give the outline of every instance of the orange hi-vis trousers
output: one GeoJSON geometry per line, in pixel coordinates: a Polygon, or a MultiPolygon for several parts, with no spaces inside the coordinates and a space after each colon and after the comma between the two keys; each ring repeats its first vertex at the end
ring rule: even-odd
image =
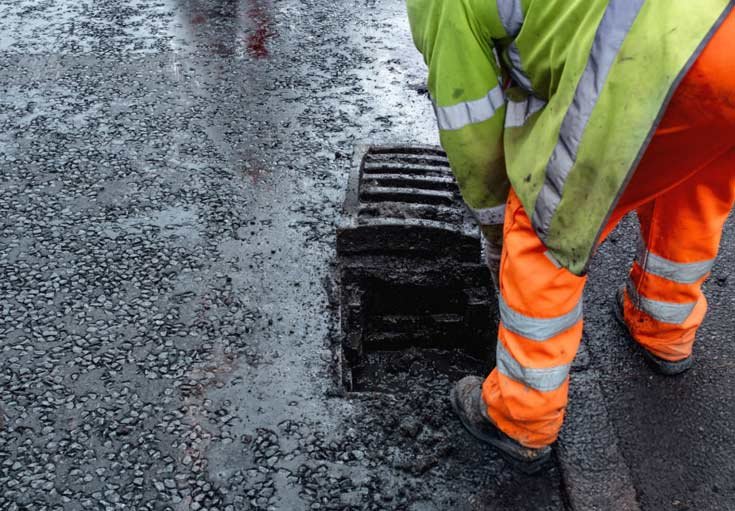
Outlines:
{"type": "MultiPolygon", "coordinates": [[[[641,225],[640,246],[626,285],[623,316],[635,341],[660,358],[676,362],[691,355],[696,332],[703,320],[707,306],[701,288],[716,258],[723,227],[735,200],[735,57],[735,15],[731,14],[722,24],[677,89],[650,144],[603,232],[602,240],[627,212],[636,211],[641,225]]],[[[501,260],[499,304],[501,320],[498,333],[497,366],[483,383],[483,397],[490,418],[502,431],[529,448],[550,445],[558,436],[567,402],[569,370],[582,338],[582,296],[586,279],[557,266],[532,228],[530,219],[512,190],[506,208],[503,255],[501,260]]]]}

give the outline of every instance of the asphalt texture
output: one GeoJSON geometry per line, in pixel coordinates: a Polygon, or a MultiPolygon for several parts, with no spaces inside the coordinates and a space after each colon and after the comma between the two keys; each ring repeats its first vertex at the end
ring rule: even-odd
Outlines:
{"type": "Polygon", "coordinates": [[[732,296],[735,232],[729,223],[720,259],[707,288],[711,311],[697,344],[695,369],[676,380],[655,376],[630,346],[609,312],[612,293],[633,255],[635,225],[630,219],[614,233],[596,258],[587,295],[586,346],[578,368],[580,386],[555,464],[537,478],[516,474],[494,453],[476,444],[453,417],[446,397],[455,373],[438,371],[419,354],[409,351],[389,374],[405,385],[345,395],[340,386],[332,275],[335,234],[354,145],[360,142],[437,143],[433,115],[426,95],[424,66],[411,44],[402,1],[384,0],[333,2],[314,0],[59,2],[21,0],[0,3],[0,309],[0,510],[158,509],[193,510],[288,509],[425,509],[552,510],[579,507],[584,492],[600,491],[599,510],[624,493],[641,509],[735,509],[735,409],[731,401],[735,300],[732,296]]]}

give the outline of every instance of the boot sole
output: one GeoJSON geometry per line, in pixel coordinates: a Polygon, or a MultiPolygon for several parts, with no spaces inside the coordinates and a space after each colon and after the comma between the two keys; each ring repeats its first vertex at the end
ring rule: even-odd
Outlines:
{"type": "Polygon", "coordinates": [[[617,321],[625,330],[630,341],[643,355],[647,363],[658,373],[665,376],[676,376],[690,369],[693,364],[693,357],[691,356],[680,361],[673,362],[662,359],[654,355],[643,346],[636,342],[623,316],[623,306],[620,302],[618,290],[614,298],[613,309],[614,316],[617,321]]]}

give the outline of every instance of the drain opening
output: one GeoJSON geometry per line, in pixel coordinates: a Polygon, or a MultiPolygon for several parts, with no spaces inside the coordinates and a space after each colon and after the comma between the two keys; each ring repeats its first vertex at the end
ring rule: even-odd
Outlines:
{"type": "Polygon", "coordinates": [[[489,370],[494,360],[496,324],[495,293],[482,257],[479,230],[462,201],[443,152],[435,147],[411,146],[362,146],[356,152],[345,204],[344,219],[337,233],[338,281],[342,346],[343,382],[348,391],[397,392],[415,383],[413,376],[440,375],[453,380],[470,373],[480,374],[489,370]]]}

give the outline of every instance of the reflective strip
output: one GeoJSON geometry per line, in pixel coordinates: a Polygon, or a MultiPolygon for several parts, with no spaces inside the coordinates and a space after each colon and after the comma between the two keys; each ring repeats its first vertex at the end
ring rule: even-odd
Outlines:
{"type": "Polygon", "coordinates": [[[537,233],[543,241],[547,237],[553,216],[559,204],[567,177],[575,163],[584,132],[606,81],[609,72],[625,39],[645,0],[610,0],[597,30],[588,60],[577,87],[572,101],[562,123],[558,140],[545,170],[545,181],[537,198],[532,220],[537,233]]]}
{"type": "Polygon", "coordinates": [[[479,209],[472,209],[472,212],[480,225],[496,225],[504,223],[506,204],[502,204],[495,207],[479,209]]]}
{"type": "Polygon", "coordinates": [[[544,254],[552,263],[557,269],[561,269],[563,267],[562,266],[559,262],[553,255],[550,250],[548,250],[544,252],[544,254]]]}
{"type": "Polygon", "coordinates": [[[505,104],[505,99],[502,87],[499,85],[488,92],[486,96],[480,99],[444,107],[434,106],[437,118],[438,125],[441,130],[457,130],[469,125],[485,121],[493,117],[496,111],[505,104]]]}
{"type": "Polygon", "coordinates": [[[497,8],[501,22],[508,36],[514,37],[519,33],[524,20],[524,16],[520,0],[497,0],[497,8]]]}
{"type": "Polygon", "coordinates": [[[508,330],[527,339],[535,341],[545,341],[567,330],[579,322],[583,316],[583,303],[581,299],[575,306],[573,310],[566,314],[552,318],[534,318],[523,315],[511,309],[500,294],[498,299],[501,323],[508,330]]]}
{"type": "Polygon", "coordinates": [[[697,302],[681,303],[666,302],[649,299],[639,294],[633,282],[629,278],[627,286],[627,292],[635,308],[647,314],[657,321],[672,324],[681,324],[685,322],[692,312],[697,302]]]}
{"type": "Polygon", "coordinates": [[[638,247],[637,258],[637,262],[643,269],[647,273],[655,275],[677,283],[686,284],[691,284],[695,283],[708,274],[711,270],[714,264],[714,259],[699,262],[689,263],[678,263],[654,254],[647,250],[641,242],[638,247]]]}
{"type": "Polygon", "coordinates": [[[552,391],[558,388],[566,381],[571,365],[569,364],[548,368],[539,369],[533,368],[525,368],[507,351],[502,342],[498,339],[496,353],[496,366],[499,372],[507,377],[524,384],[536,390],[544,392],[552,391]]]}
{"type": "Polygon", "coordinates": [[[533,95],[529,95],[524,101],[508,101],[506,111],[505,128],[511,128],[522,127],[531,116],[540,110],[546,105],[546,101],[533,95]]]}
{"type": "Polygon", "coordinates": [[[515,42],[513,42],[508,46],[507,51],[508,57],[511,63],[511,69],[509,70],[511,75],[517,84],[527,91],[532,92],[532,84],[530,79],[523,70],[523,68],[520,56],[519,50],[515,42]]]}

